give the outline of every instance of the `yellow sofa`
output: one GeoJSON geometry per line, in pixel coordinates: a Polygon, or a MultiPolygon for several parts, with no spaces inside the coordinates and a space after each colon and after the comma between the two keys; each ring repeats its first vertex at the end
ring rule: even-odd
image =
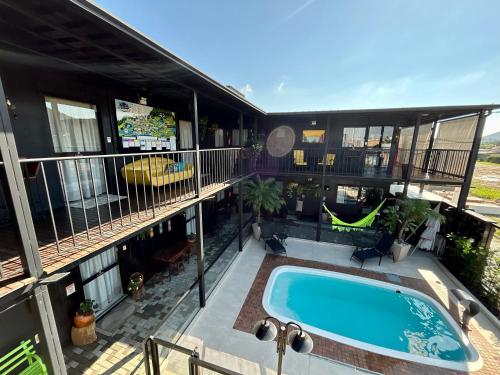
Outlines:
{"type": "Polygon", "coordinates": [[[129,184],[145,185],[158,187],[181,181],[193,177],[194,171],[193,163],[184,163],[184,170],[178,171],[174,171],[175,167],[172,166],[177,163],[169,158],[153,157],[143,157],[142,161],[139,159],[122,167],[120,171],[123,178],[127,180],[129,184]],[[134,175],[134,168],[135,170],[135,178],[134,175]],[[150,166],[151,168],[151,175],[150,172],[150,166]]]}

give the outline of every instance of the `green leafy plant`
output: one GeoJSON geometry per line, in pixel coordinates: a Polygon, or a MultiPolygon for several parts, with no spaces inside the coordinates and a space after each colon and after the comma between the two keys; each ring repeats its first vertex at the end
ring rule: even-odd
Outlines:
{"type": "Polygon", "coordinates": [[[95,300],[89,299],[85,299],[84,301],[80,303],[78,311],[79,316],[80,315],[86,315],[84,316],[92,315],[94,312],[94,304],[95,300]]]}
{"type": "Polygon", "coordinates": [[[243,198],[247,206],[251,207],[255,215],[257,223],[261,222],[262,211],[273,212],[278,212],[279,210],[285,203],[281,195],[281,193],[274,180],[270,179],[262,180],[258,174],[255,181],[247,181],[243,187],[243,198]]]}
{"type": "Polygon", "coordinates": [[[129,282],[127,288],[128,291],[131,292],[137,291],[142,286],[143,282],[143,277],[142,275],[138,273],[135,273],[130,277],[129,282]]]}
{"type": "Polygon", "coordinates": [[[480,287],[483,273],[487,264],[488,256],[489,252],[485,247],[481,246],[475,245],[474,240],[465,236],[460,236],[450,232],[446,237],[451,242],[456,254],[461,260],[462,265],[460,268],[459,272],[463,279],[476,290],[480,287]]]}
{"type": "Polygon", "coordinates": [[[404,242],[405,235],[409,233],[414,233],[420,224],[424,221],[431,218],[438,220],[443,224],[445,221],[445,217],[432,209],[429,202],[424,200],[410,199],[406,198],[401,200],[397,200],[395,206],[383,210],[383,215],[382,226],[390,233],[396,235],[396,239],[400,243],[404,242]]]}
{"type": "Polygon", "coordinates": [[[246,148],[250,150],[251,154],[256,157],[260,155],[263,150],[264,146],[263,147],[263,142],[259,140],[259,136],[251,136],[247,141],[245,145],[246,148]]]}

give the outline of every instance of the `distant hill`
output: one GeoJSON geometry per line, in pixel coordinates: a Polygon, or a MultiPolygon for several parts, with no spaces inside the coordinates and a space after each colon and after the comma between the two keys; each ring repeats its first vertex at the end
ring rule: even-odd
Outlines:
{"type": "Polygon", "coordinates": [[[483,136],[482,139],[481,143],[495,143],[500,142],[500,132],[498,132],[485,136],[483,136]]]}

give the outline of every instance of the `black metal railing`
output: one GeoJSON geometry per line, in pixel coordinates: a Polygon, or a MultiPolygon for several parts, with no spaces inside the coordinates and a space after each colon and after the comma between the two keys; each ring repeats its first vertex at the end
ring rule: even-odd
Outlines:
{"type": "MultiPolygon", "coordinates": [[[[412,178],[421,178],[438,177],[459,179],[463,179],[466,173],[470,150],[444,149],[417,149],[414,154],[413,165],[412,178]]],[[[402,174],[405,178],[407,168],[409,161],[410,149],[398,149],[396,164],[402,167],[402,174]]]]}
{"type": "Polygon", "coordinates": [[[266,150],[261,153],[256,163],[256,171],[263,173],[306,174],[322,174],[324,169],[326,175],[359,176],[385,176],[388,172],[389,150],[385,149],[343,148],[329,148],[325,159],[322,150],[318,149],[295,149],[283,157],[275,157],[269,154],[266,150]]]}
{"type": "Polygon", "coordinates": [[[210,371],[210,373],[225,375],[241,375],[241,374],[223,367],[203,360],[199,358],[199,354],[197,348],[191,349],[161,339],[150,335],[143,343],[144,362],[146,375],[161,375],[161,368],[159,348],[160,346],[166,349],[172,350],[185,355],[187,359],[189,375],[197,375],[201,374],[203,369],[210,371]]]}

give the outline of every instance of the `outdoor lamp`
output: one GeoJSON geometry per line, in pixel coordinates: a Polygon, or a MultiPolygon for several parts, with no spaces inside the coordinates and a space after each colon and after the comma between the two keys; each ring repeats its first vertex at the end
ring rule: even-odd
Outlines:
{"type": "Polygon", "coordinates": [[[302,329],[300,325],[294,322],[282,323],[276,318],[269,316],[263,320],[259,321],[254,325],[253,330],[254,335],[261,341],[273,341],[277,336],[278,367],[277,374],[281,375],[282,371],[282,362],[285,352],[287,344],[295,351],[299,353],[308,353],[312,351],[313,347],[313,342],[310,336],[304,331],[302,329]],[[298,327],[287,335],[288,327],[293,326],[298,327]],[[276,321],[278,327],[271,321],[272,320],[276,321]]]}

